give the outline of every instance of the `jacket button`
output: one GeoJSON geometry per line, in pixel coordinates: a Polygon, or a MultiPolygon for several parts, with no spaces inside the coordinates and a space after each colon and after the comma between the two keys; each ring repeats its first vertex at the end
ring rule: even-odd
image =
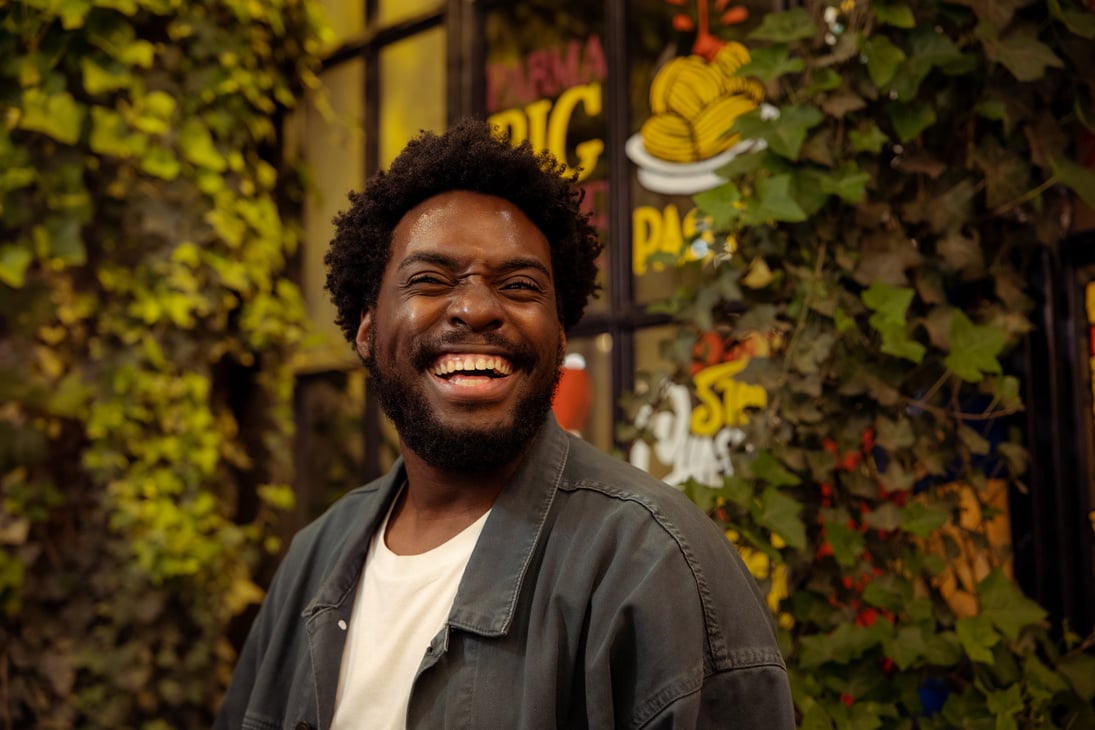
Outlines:
{"type": "Polygon", "coordinates": [[[312,730],[312,726],[308,722],[304,721],[299,721],[295,726],[295,730],[312,730]]]}

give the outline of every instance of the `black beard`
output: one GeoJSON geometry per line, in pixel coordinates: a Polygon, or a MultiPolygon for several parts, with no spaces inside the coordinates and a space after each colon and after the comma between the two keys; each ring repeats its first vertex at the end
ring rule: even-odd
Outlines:
{"type": "MultiPolygon", "coordinates": [[[[376,351],[374,326],[369,333],[369,357],[364,360],[370,374],[370,389],[376,395],[382,410],[393,422],[402,442],[427,463],[439,469],[466,474],[488,473],[520,457],[542,425],[550,409],[560,377],[565,348],[560,344],[552,377],[544,379],[518,402],[511,423],[499,423],[483,429],[447,426],[436,419],[412,378],[417,378],[438,355],[442,345],[458,343],[464,337],[456,332],[436,341],[417,344],[411,358],[415,371],[403,375],[382,372],[373,355],[376,351]]],[[[537,355],[531,348],[516,346],[494,335],[486,335],[477,342],[499,346],[509,353],[515,371],[533,372],[537,355]]]]}

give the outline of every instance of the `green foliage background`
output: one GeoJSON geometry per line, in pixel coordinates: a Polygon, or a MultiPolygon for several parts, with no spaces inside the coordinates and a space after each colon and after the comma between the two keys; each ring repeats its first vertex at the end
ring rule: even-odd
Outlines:
{"type": "MultiPolygon", "coordinates": [[[[1066,233],[1077,198],[1095,205],[1095,173],[1077,164],[1080,135],[1095,130],[1095,12],[1069,0],[818,1],[767,16],[747,41],[753,60],[739,72],[763,80],[780,115],[772,120],[756,112],[736,120],[734,131],[766,142],[765,149],[740,156],[720,171],[727,183],[695,198],[719,234],[714,257],[690,264],[699,286],[684,286],[659,310],[673,313],[682,326],[662,352],[676,365],[670,381],[687,383],[699,345],[713,331],[729,344],[759,333],[772,347],[771,356],[754,358],[739,378],[766,388],[768,405],[745,426],[752,449],[731,455],[734,469],[717,484],[685,484],[689,496],[771,561],[770,576],[791,575],[789,591],[778,607],[798,711],[805,728],[1095,727],[1094,643],[1063,629],[1063,643],[1050,639],[1045,611],[1021,592],[1000,567],[979,577],[973,613],[958,613],[940,592],[943,573],[966,559],[959,541],[972,545],[996,567],[1006,562],[979,522],[965,523],[956,484],[970,487],[986,520],[998,511],[989,498],[993,488],[1021,490],[1027,455],[1018,428],[990,441],[986,428],[1023,409],[1019,378],[1006,369],[1008,353],[1030,329],[1026,269],[1042,246],[1054,247],[1066,233]],[[932,708],[932,695],[947,698],[941,709],[932,708]]],[[[654,376],[632,406],[664,407],[662,380],[654,376]]]]}
{"type": "Polygon", "coordinates": [[[285,272],[298,235],[282,213],[299,186],[293,172],[279,168],[278,120],[315,78],[322,23],[308,0],[26,0],[0,4],[0,498],[0,728],[207,727],[234,660],[225,635],[229,620],[261,595],[250,574],[262,551],[275,549],[267,529],[277,510],[292,502],[289,479],[292,380],[286,357],[302,336],[302,299],[285,272]]]}

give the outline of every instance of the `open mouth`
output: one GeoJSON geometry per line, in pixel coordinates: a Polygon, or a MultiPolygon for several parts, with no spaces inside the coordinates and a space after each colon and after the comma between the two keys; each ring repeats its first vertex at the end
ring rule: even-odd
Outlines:
{"type": "Polygon", "coordinates": [[[448,380],[458,380],[466,377],[483,378],[502,378],[512,374],[513,370],[513,365],[508,359],[500,356],[469,353],[452,353],[441,356],[428,369],[429,374],[448,380]]]}

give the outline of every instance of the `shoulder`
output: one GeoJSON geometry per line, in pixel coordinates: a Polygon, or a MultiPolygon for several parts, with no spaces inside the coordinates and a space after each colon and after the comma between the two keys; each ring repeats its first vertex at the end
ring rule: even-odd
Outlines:
{"type": "Polygon", "coordinates": [[[269,599],[276,603],[290,595],[297,596],[297,601],[313,595],[324,578],[330,573],[349,547],[364,540],[371,531],[370,527],[383,507],[385,477],[362,487],[356,488],[343,495],[322,514],[294,535],[271,584],[269,599]]]}
{"type": "Polygon", "coordinates": [[[713,521],[677,489],[624,462],[574,438],[560,485],[559,526],[583,545],[585,560],[603,560],[604,576],[615,576],[624,583],[635,581],[633,597],[650,593],[649,599],[672,606],[675,622],[685,621],[684,606],[693,605],[705,634],[714,669],[722,670],[761,665],[782,666],[768,609],[755,581],[731,543],[713,521]],[[645,586],[637,582],[657,576],[645,586]]]}
{"type": "Polygon", "coordinates": [[[708,517],[679,490],[622,460],[604,453],[578,438],[571,435],[570,449],[566,468],[559,486],[564,493],[590,496],[586,501],[603,502],[601,510],[621,512],[623,516],[642,522],[650,522],[676,540],[714,542],[721,549],[727,541],[708,517]]]}
{"type": "Polygon", "coordinates": [[[307,555],[330,552],[341,543],[364,516],[378,508],[381,498],[380,479],[367,485],[353,489],[338,499],[318,517],[296,533],[292,539],[286,559],[295,558],[299,559],[307,555]]]}

